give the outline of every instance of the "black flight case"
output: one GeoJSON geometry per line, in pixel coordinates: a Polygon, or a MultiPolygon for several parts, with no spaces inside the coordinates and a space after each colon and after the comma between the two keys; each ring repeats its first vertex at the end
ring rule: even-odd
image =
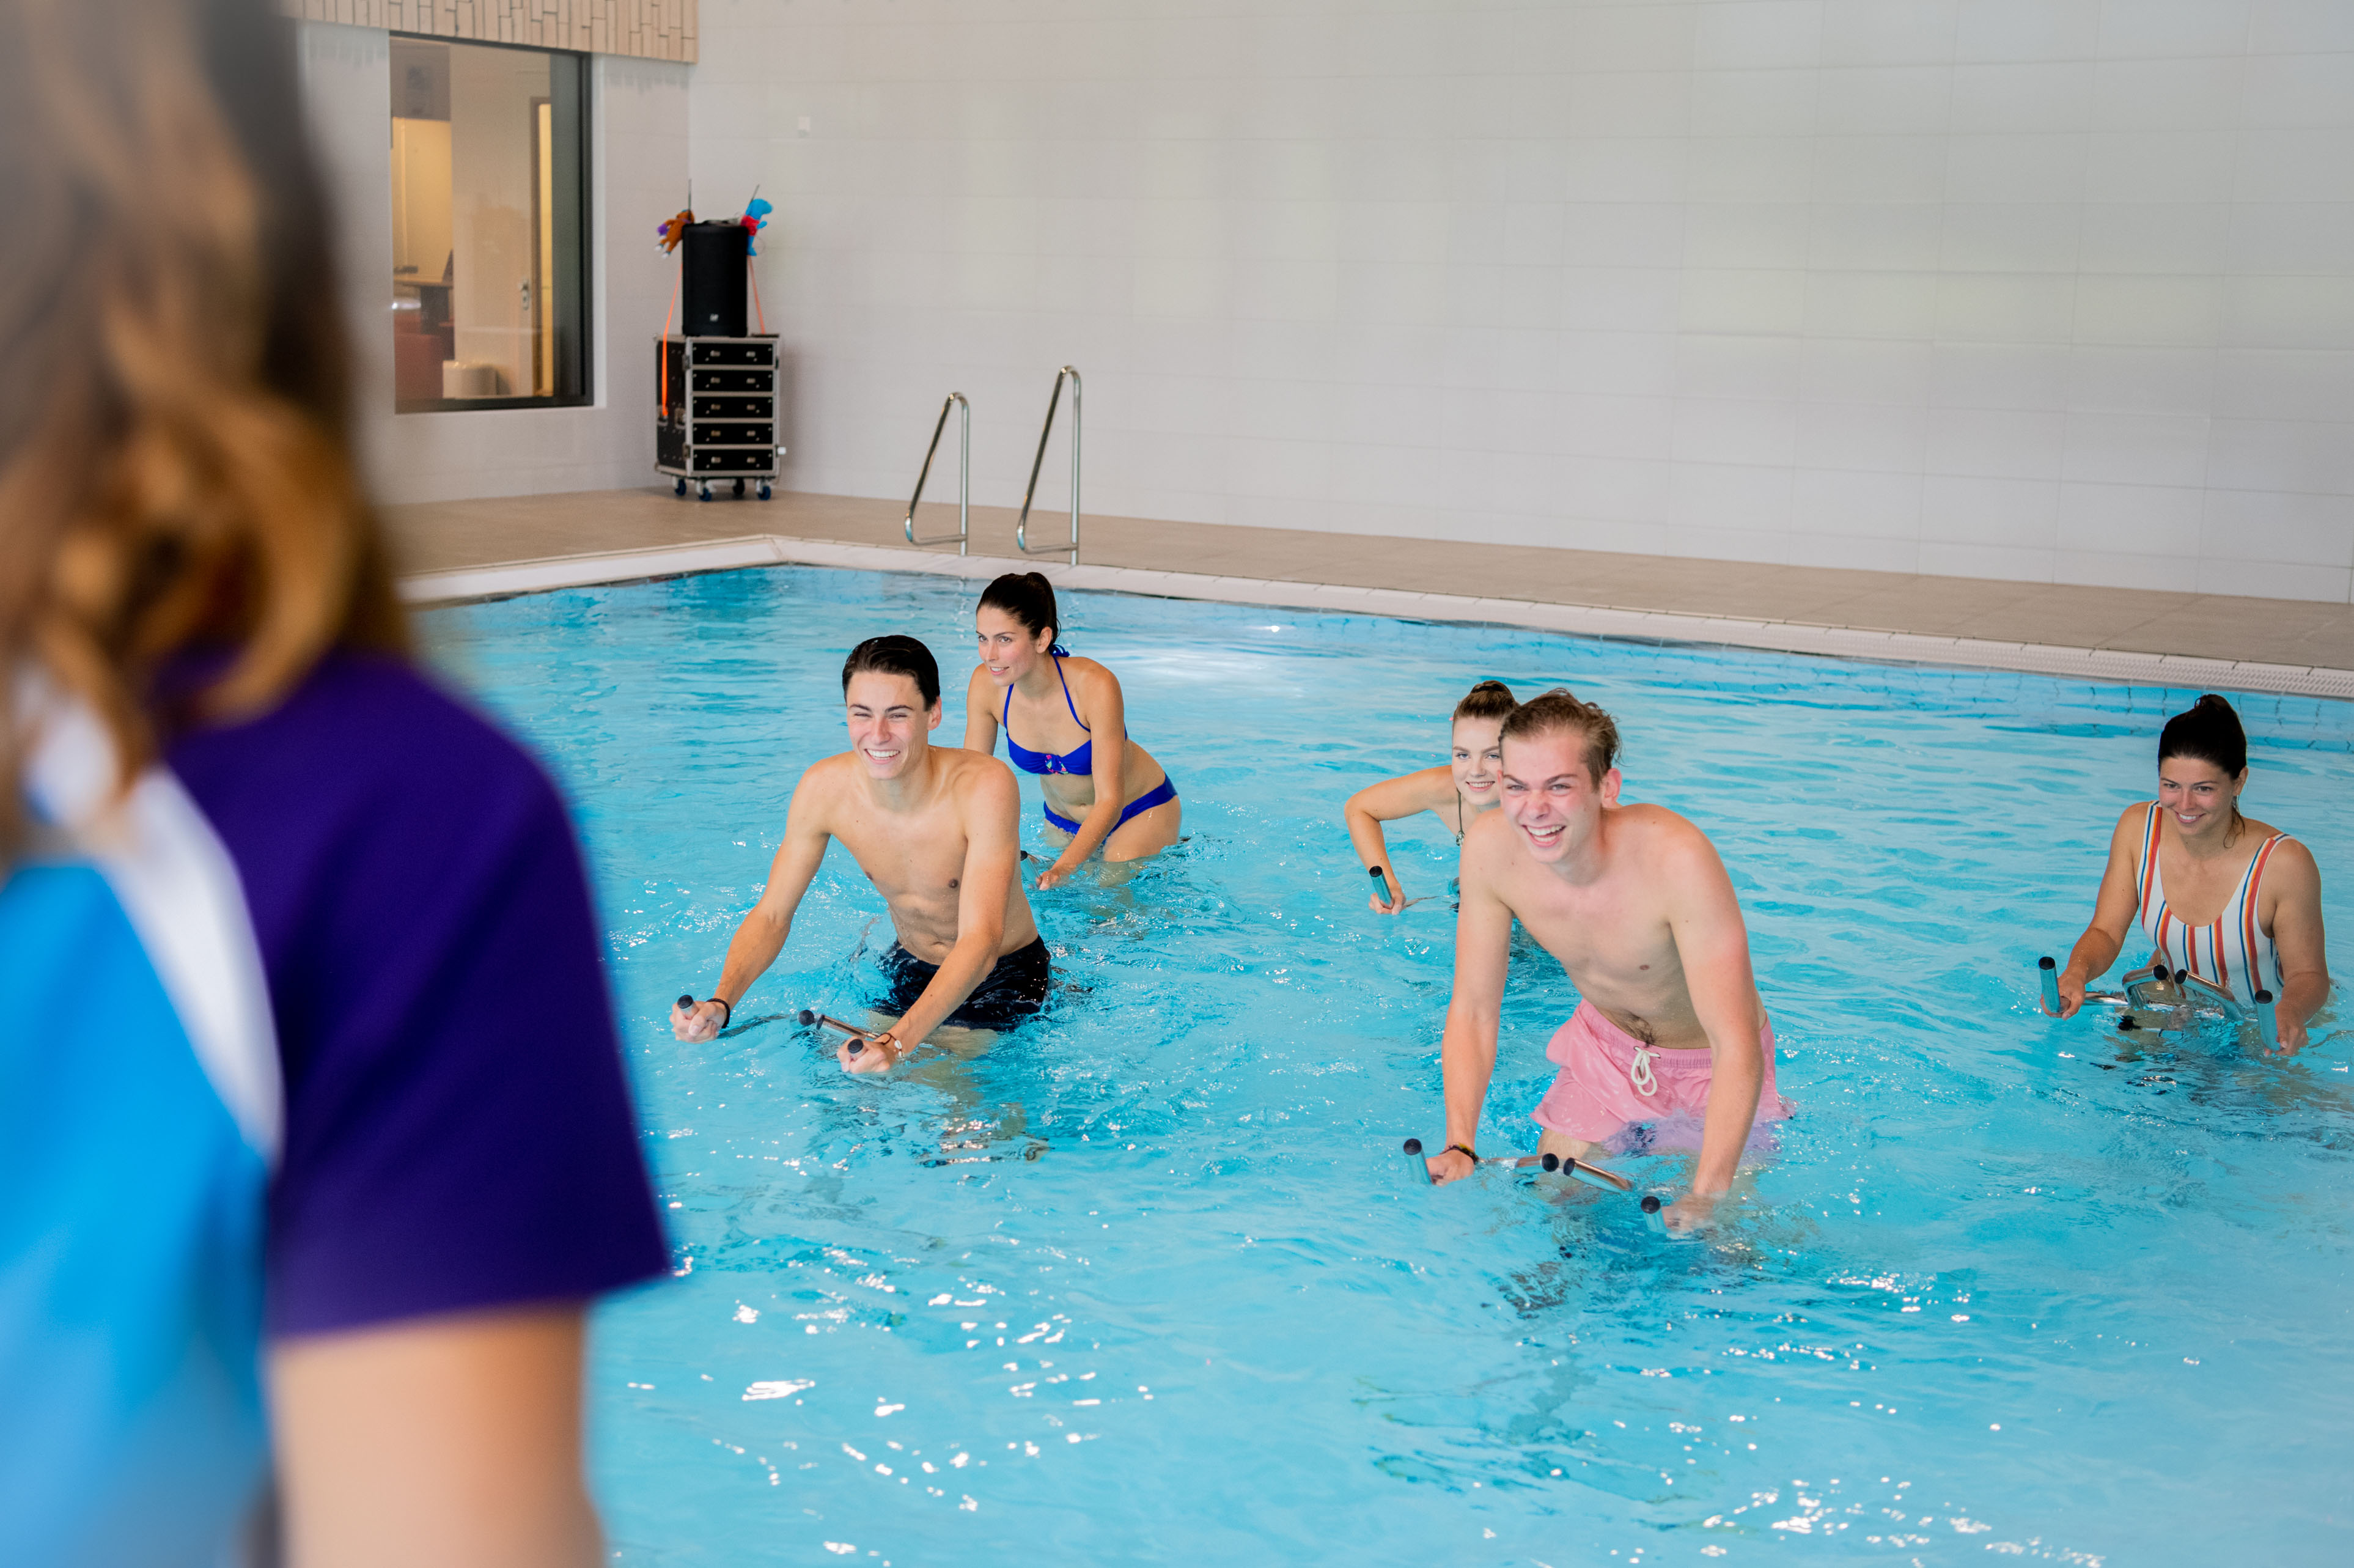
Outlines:
{"type": "Polygon", "coordinates": [[[711,500],[713,481],[732,480],[737,497],[755,483],[759,500],[769,500],[782,449],[778,443],[776,336],[771,334],[737,337],[699,336],[657,338],[662,379],[658,402],[657,469],[674,478],[674,493],[684,496],[693,483],[701,501],[711,500]]]}

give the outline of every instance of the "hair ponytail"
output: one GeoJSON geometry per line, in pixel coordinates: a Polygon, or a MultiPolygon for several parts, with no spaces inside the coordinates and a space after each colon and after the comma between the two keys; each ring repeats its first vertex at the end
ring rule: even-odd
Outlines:
{"type": "Polygon", "coordinates": [[[978,608],[997,609],[1034,634],[1046,629],[1058,642],[1060,627],[1055,597],[1051,582],[1040,572],[1003,574],[992,580],[981,597],[978,608]]]}
{"type": "MultiPolygon", "coordinates": [[[[2225,697],[2213,694],[2202,694],[2190,708],[2169,718],[2161,732],[2158,759],[2161,768],[2169,758],[2183,758],[2206,762],[2236,782],[2247,770],[2246,734],[2236,713],[2225,697]]],[[[2243,819],[2233,796],[2232,832],[2235,834],[2243,819]]]]}
{"type": "Polygon", "coordinates": [[[2237,779],[2247,768],[2247,746],[2243,727],[2230,703],[2219,694],[2202,694],[2192,707],[2169,718],[2162,731],[2158,747],[2158,763],[2179,757],[2206,761],[2228,776],[2237,779]]]}

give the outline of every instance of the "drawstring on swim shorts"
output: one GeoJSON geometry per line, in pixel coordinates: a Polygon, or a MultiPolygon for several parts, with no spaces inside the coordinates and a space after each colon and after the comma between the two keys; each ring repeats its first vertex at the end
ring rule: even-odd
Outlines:
{"type": "Polygon", "coordinates": [[[1656,1078],[1651,1065],[1652,1047],[1647,1043],[1638,1044],[1628,1069],[1630,1082],[1639,1095],[1649,1097],[1656,1093],[1657,1087],[1656,1078]]]}

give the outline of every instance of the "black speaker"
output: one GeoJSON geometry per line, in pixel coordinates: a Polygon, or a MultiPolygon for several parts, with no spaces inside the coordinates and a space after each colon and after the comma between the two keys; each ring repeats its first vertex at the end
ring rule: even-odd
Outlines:
{"type": "Polygon", "coordinates": [[[747,336],[747,295],[750,232],[738,222],[699,222],[686,227],[684,237],[682,292],[684,336],[747,336]]]}

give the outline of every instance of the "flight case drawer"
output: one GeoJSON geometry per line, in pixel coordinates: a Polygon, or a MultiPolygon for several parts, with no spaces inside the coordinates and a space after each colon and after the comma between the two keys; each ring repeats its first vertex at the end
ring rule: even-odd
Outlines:
{"type": "Polygon", "coordinates": [[[764,473],[775,465],[775,454],[771,447],[714,449],[698,447],[692,451],[691,470],[698,474],[764,473]]]}
{"type": "Polygon", "coordinates": [[[769,419],[772,411],[772,399],[768,397],[725,397],[699,396],[695,398],[693,412],[697,420],[718,419],[769,419]]]}
{"type": "Polygon", "coordinates": [[[695,446],[739,447],[744,446],[773,446],[773,424],[767,422],[726,423],[699,420],[694,426],[693,441],[695,446]]]}
{"type": "Polygon", "coordinates": [[[775,345],[769,343],[729,341],[691,341],[692,364],[700,366],[771,366],[774,363],[775,345]]]}
{"type": "Polygon", "coordinates": [[[692,372],[691,387],[695,392],[732,393],[772,393],[775,372],[771,369],[713,369],[698,367],[692,372]]]}

